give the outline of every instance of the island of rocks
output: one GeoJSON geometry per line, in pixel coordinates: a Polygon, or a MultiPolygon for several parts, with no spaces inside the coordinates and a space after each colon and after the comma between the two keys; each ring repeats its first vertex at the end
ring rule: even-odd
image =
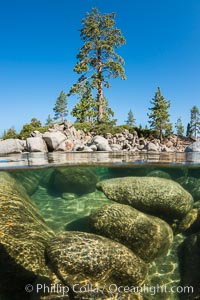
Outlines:
{"type": "Polygon", "coordinates": [[[0,140],[0,155],[17,153],[28,152],[43,152],[66,151],[81,151],[85,152],[102,151],[113,152],[120,151],[143,152],[187,152],[200,151],[200,142],[190,138],[182,137],[177,138],[177,135],[171,135],[162,143],[157,139],[138,137],[138,132],[131,133],[126,129],[122,130],[122,132],[113,134],[109,133],[105,135],[97,135],[93,132],[88,133],[84,130],[76,130],[74,126],[68,121],[61,124],[55,124],[51,127],[43,134],[38,131],[33,131],[30,136],[26,140],[12,139],[0,140]]]}

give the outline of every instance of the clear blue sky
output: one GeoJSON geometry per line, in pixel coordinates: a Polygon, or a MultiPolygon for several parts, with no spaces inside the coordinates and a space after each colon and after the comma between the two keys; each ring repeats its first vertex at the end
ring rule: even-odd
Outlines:
{"type": "MultiPolygon", "coordinates": [[[[72,84],[76,82],[78,75],[73,72],[73,68],[76,62],[76,56],[82,44],[79,33],[81,26],[81,21],[85,16],[86,12],[90,12],[92,7],[96,7],[103,13],[116,12],[117,27],[121,29],[126,39],[126,45],[120,48],[118,52],[125,59],[127,80],[123,81],[119,79],[112,80],[112,88],[105,93],[114,112],[119,124],[126,120],[128,111],[132,109],[138,125],[141,123],[144,127],[148,122],[147,111],[158,85],[167,100],[171,100],[171,122],[175,122],[177,117],[181,116],[185,125],[189,120],[190,110],[193,105],[200,105],[200,0],[75,0],[0,0],[0,38],[1,42],[0,51],[0,135],[6,129],[14,126],[17,131],[33,117],[39,118],[44,123],[49,113],[53,116],[53,106],[61,90],[68,92],[72,84]]],[[[73,107],[77,99],[69,97],[69,111],[73,107]]],[[[73,120],[70,114],[69,119],[73,120]]]]}

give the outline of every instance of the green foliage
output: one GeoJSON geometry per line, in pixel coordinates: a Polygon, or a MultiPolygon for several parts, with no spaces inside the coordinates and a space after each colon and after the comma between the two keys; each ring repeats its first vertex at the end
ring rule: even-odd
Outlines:
{"type": "Polygon", "coordinates": [[[192,133],[190,123],[187,124],[186,135],[188,137],[192,137],[192,133]]]}
{"type": "Polygon", "coordinates": [[[74,126],[76,130],[82,130],[87,133],[92,131],[92,124],[88,122],[83,122],[81,123],[77,122],[73,124],[75,125],[74,126]]]}
{"type": "Polygon", "coordinates": [[[96,118],[95,105],[95,101],[92,96],[92,93],[91,88],[89,82],[86,82],[85,85],[81,86],[80,85],[79,96],[80,100],[78,104],[76,104],[71,113],[72,116],[76,117],[76,121],[82,123],[88,122],[92,123],[94,122],[96,118]]]}
{"type": "Polygon", "coordinates": [[[15,127],[12,127],[7,130],[4,130],[4,132],[2,138],[2,139],[6,140],[5,139],[15,138],[13,139],[18,138],[18,134],[17,134],[15,129],[13,128],[15,127]]]}
{"type": "Polygon", "coordinates": [[[50,115],[51,114],[49,114],[46,120],[45,125],[48,126],[53,124],[54,122],[50,115]]]}
{"type": "Polygon", "coordinates": [[[119,55],[115,53],[115,50],[126,42],[120,30],[115,27],[115,13],[107,14],[100,14],[97,8],[93,8],[91,13],[87,13],[82,22],[81,37],[84,43],[77,57],[78,61],[74,69],[75,72],[81,75],[77,83],[73,85],[70,91],[70,94],[78,93],[79,94],[81,87],[85,85],[85,81],[89,83],[92,89],[96,90],[97,95],[96,108],[98,122],[105,118],[106,110],[105,102],[103,92],[103,87],[109,88],[110,86],[109,79],[118,77],[119,75],[122,79],[126,79],[123,66],[125,61],[119,55]]]}
{"type": "Polygon", "coordinates": [[[200,133],[200,115],[199,110],[197,106],[193,106],[191,110],[190,111],[191,115],[190,118],[190,131],[191,135],[195,135],[193,136],[197,137],[197,134],[200,133]]]}
{"type": "Polygon", "coordinates": [[[177,122],[175,124],[176,132],[178,136],[183,136],[184,131],[184,127],[182,123],[181,117],[180,116],[177,120],[177,122]]]}
{"type": "Polygon", "coordinates": [[[162,142],[163,135],[163,131],[167,133],[170,133],[172,130],[172,125],[169,121],[169,117],[170,117],[168,110],[170,107],[170,101],[165,100],[165,99],[161,93],[160,87],[158,87],[154,97],[150,102],[153,106],[148,109],[152,111],[150,112],[152,113],[148,114],[150,120],[149,123],[150,123],[150,127],[158,131],[160,140],[162,142]]]}
{"type": "Polygon", "coordinates": [[[30,123],[24,124],[22,128],[22,129],[19,134],[19,138],[24,139],[28,138],[33,131],[37,130],[42,133],[43,133],[49,128],[45,127],[42,127],[42,126],[41,122],[37,119],[36,118],[32,118],[30,123]]]}
{"type": "Polygon", "coordinates": [[[127,124],[131,126],[135,126],[135,121],[136,121],[133,114],[132,110],[130,109],[128,113],[128,119],[126,120],[126,124],[127,124]]]}
{"type": "Polygon", "coordinates": [[[62,90],[59,96],[56,101],[55,105],[53,109],[55,113],[54,119],[56,120],[61,119],[62,123],[64,121],[68,111],[67,108],[67,94],[63,91],[62,90]]]}

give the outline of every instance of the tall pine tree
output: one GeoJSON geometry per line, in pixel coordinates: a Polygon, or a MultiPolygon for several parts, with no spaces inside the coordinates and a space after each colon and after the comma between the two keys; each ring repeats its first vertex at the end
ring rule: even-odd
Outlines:
{"type": "Polygon", "coordinates": [[[183,136],[184,130],[184,126],[183,126],[181,117],[179,117],[176,122],[175,124],[176,132],[178,136],[183,136]]]}
{"type": "Polygon", "coordinates": [[[79,93],[81,85],[84,85],[86,81],[90,83],[91,87],[97,92],[96,103],[97,117],[97,121],[100,122],[105,118],[106,111],[110,109],[106,107],[107,103],[104,96],[103,89],[105,87],[109,88],[110,86],[109,79],[118,77],[119,75],[122,79],[126,79],[123,66],[125,61],[114,51],[126,42],[120,30],[115,27],[115,13],[105,14],[101,15],[97,8],[93,8],[91,13],[87,13],[82,22],[81,37],[84,43],[77,57],[78,61],[74,69],[75,72],[82,75],[70,91],[70,94],[79,93]]]}
{"type": "Polygon", "coordinates": [[[198,133],[200,133],[200,115],[199,110],[197,106],[193,106],[191,110],[190,111],[191,114],[190,119],[190,127],[191,135],[195,136],[196,139],[198,133]]]}
{"type": "Polygon", "coordinates": [[[68,111],[67,108],[67,94],[63,91],[62,90],[59,96],[56,101],[55,105],[53,109],[55,113],[54,119],[56,120],[61,119],[62,123],[64,121],[68,111]]]}
{"type": "Polygon", "coordinates": [[[130,109],[128,113],[128,119],[126,120],[126,124],[130,126],[134,126],[135,125],[135,121],[136,121],[133,114],[132,110],[130,109]]]}
{"type": "Polygon", "coordinates": [[[168,110],[170,107],[170,101],[165,100],[165,99],[161,93],[160,87],[158,87],[154,97],[150,102],[153,106],[148,109],[152,112],[148,114],[149,118],[150,127],[158,131],[160,140],[162,143],[163,137],[163,132],[170,132],[172,128],[172,124],[171,124],[169,119],[170,117],[168,110]]]}

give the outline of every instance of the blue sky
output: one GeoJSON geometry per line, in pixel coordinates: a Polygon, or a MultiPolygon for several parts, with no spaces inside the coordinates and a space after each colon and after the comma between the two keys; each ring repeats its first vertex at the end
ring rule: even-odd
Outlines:
{"type": "MultiPolygon", "coordinates": [[[[126,44],[117,52],[125,59],[126,81],[118,79],[113,80],[111,89],[104,91],[120,125],[127,117],[128,112],[131,108],[138,124],[145,126],[148,122],[147,114],[151,99],[159,85],[165,98],[171,101],[171,121],[174,123],[180,115],[185,125],[189,120],[191,106],[200,104],[200,0],[194,0],[98,0],[28,0],[0,0],[0,36],[1,40],[0,55],[0,134],[13,125],[18,132],[23,124],[30,122],[31,117],[36,117],[44,123],[49,113],[53,116],[53,108],[56,100],[61,90],[68,92],[72,84],[76,82],[78,75],[73,72],[78,51],[82,44],[79,33],[81,22],[87,12],[91,11],[92,7],[96,7],[103,13],[116,12],[116,26],[120,28],[126,40],[126,44]]],[[[77,101],[76,97],[70,97],[68,107],[70,111],[77,101]]],[[[68,119],[73,120],[70,114],[68,119]]]]}

